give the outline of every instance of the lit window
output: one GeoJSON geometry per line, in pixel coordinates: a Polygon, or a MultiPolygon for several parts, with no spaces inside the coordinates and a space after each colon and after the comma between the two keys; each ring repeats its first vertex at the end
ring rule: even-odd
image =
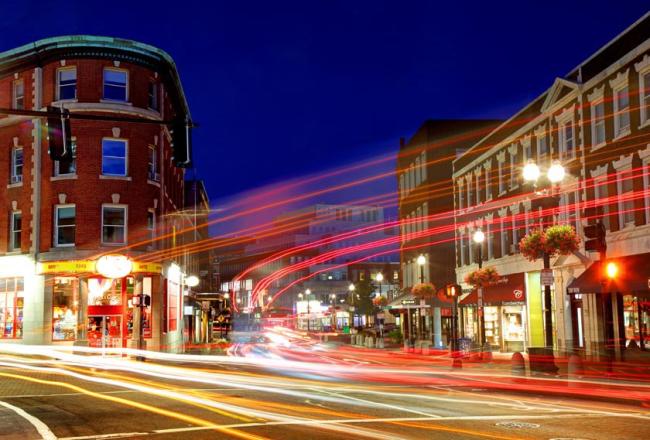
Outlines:
{"type": "Polygon", "coordinates": [[[499,160],[498,165],[498,182],[499,194],[505,192],[505,185],[503,173],[503,162],[499,160]]]}
{"type": "Polygon", "coordinates": [[[125,140],[111,139],[102,139],[102,174],[110,176],[126,176],[127,172],[127,163],[126,159],[127,151],[127,143],[125,140]]]}
{"type": "Polygon", "coordinates": [[[76,150],[77,148],[75,140],[72,140],[71,145],[72,159],[69,161],[54,161],[54,175],[57,176],[75,175],[77,170],[76,167],[76,150]]]}
{"type": "Polygon", "coordinates": [[[19,251],[21,248],[22,224],[22,213],[19,211],[14,211],[11,213],[10,232],[10,236],[9,251],[19,251]]]}
{"type": "Polygon", "coordinates": [[[537,138],[537,150],[538,156],[540,159],[544,157],[549,153],[547,137],[545,133],[541,133],[537,138]]]}
{"type": "Polygon", "coordinates": [[[641,109],[641,120],[642,124],[650,121],[650,71],[647,71],[639,76],[641,84],[640,85],[641,109]]]}
{"type": "Polygon", "coordinates": [[[74,246],[75,242],[76,224],[76,209],[74,205],[55,206],[55,217],[54,234],[55,246],[60,247],[74,246]]]}
{"type": "Polygon", "coordinates": [[[478,206],[481,202],[481,193],[482,189],[481,182],[482,179],[481,174],[477,174],[476,177],[476,203],[478,206]]]}
{"type": "Polygon", "coordinates": [[[510,172],[510,185],[511,189],[517,187],[518,183],[518,177],[520,173],[518,171],[519,159],[518,154],[519,156],[519,150],[516,144],[513,151],[510,156],[511,157],[510,172]]]}
{"type": "Polygon", "coordinates": [[[470,178],[466,180],[467,190],[467,208],[470,208],[472,205],[472,181],[471,176],[470,174],[470,178]]]}
{"type": "Polygon", "coordinates": [[[605,126],[604,107],[604,103],[601,101],[597,103],[591,105],[592,111],[592,146],[596,146],[605,143],[605,126]]]}
{"type": "Polygon", "coordinates": [[[11,169],[10,184],[21,183],[23,180],[23,165],[24,161],[23,152],[23,148],[13,148],[11,155],[11,169]]]}
{"type": "Polygon", "coordinates": [[[150,83],[149,81],[148,94],[148,107],[153,110],[158,110],[158,87],[156,83],[152,81],[150,83]]]}
{"type": "Polygon", "coordinates": [[[617,176],[618,196],[619,199],[618,204],[619,213],[620,229],[635,223],[634,201],[632,198],[634,191],[634,183],[633,174],[629,171],[619,172],[617,176]]]}
{"type": "Polygon", "coordinates": [[[126,244],[126,226],[127,210],[126,206],[108,205],[104,205],[102,208],[102,244],[126,244]]]}
{"type": "Polygon", "coordinates": [[[626,86],[614,91],[614,108],[615,116],[614,120],[616,137],[622,136],[628,133],[630,129],[629,100],[629,88],[626,86]]]}
{"type": "Polygon", "coordinates": [[[20,339],[23,335],[23,322],[24,290],[24,278],[0,278],[0,339],[20,339]]]}
{"type": "MultiPolygon", "coordinates": [[[[75,340],[77,337],[79,297],[79,282],[77,278],[60,277],[56,277],[53,284],[52,303],[52,339],[56,341],[65,340],[75,340]]],[[[94,334],[103,335],[103,329],[89,325],[89,340],[94,334]]]]}
{"type": "Polygon", "coordinates": [[[148,158],[148,172],[147,176],[148,180],[156,182],[160,182],[160,175],[158,169],[158,150],[156,145],[149,145],[148,158]]]}
{"type": "Polygon", "coordinates": [[[103,77],[104,81],[103,86],[103,98],[107,100],[119,101],[126,102],[128,98],[128,89],[127,82],[128,76],[126,71],[113,69],[105,69],[103,77]]]}
{"type": "Polygon", "coordinates": [[[65,69],[59,69],[57,72],[57,76],[58,88],[57,88],[59,100],[72,100],[76,99],[77,73],[75,68],[67,68],[65,69]]]}
{"type": "Polygon", "coordinates": [[[573,121],[569,121],[560,125],[560,154],[563,159],[571,159],[575,158],[575,145],[574,132],[573,121]]]}
{"type": "Polygon", "coordinates": [[[24,100],[24,84],[23,80],[15,80],[13,83],[13,109],[25,109],[24,100]]]}

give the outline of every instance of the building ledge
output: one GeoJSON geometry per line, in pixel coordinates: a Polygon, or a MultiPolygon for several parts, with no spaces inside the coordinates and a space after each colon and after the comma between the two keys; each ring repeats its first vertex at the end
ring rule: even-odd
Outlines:
{"type": "Polygon", "coordinates": [[[132,180],[131,176],[112,176],[100,174],[99,177],[99,179],[104,180],[115,180],[130,181],[132,180]]]}

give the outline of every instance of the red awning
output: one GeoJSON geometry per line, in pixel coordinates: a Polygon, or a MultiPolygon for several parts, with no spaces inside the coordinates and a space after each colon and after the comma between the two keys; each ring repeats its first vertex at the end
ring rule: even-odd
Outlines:
{"type": "MultiPolygon", "coordinates": [[[[483,288],[483,301],[484,305],[489,306],[501,305],[510,303],[515,304],[521,304],[525,303],[525,282],[524,273],[517,273],[502,276],[497,283],[483,288]]],[[[461,305],[477,305],[478,301],[477,291],[475,289],[458,303],[461,305]]]]}
{"type": "Polygon", "coordinates": [[[606,259],[606,264],[612,262],[616,264],[618,268],[618,272],[614,279],[611,280],[607,277],[605,265],[599,261],[594,262],[585,272],[571,282],[567,287],[567,294],[580,294],[612,292],[643,294],[650,293],[650,253],[632,255],[623,257],[606,259]]]}

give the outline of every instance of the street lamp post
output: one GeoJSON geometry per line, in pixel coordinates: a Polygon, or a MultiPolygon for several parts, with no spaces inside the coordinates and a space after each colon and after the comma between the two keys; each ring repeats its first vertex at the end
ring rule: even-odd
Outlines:
{"type": "MultiPolygon", "coordinates": [[[[483,288],[480,284],[477,289],[478,316],[479,330],[479,342],[482,350],[486,342],[485,333],[484,306],[483,308],[483,288]]],[[[482,246],[485,239],[485,234],[478,228],[473,235],[473,240],[477,245],[477,257],[478,268],[482,270],[482,246]]]]}
{"type": "MultiPolygon", "coordinates": [[[[544,284],[544,310],[545,332],[545,346],[553,350],[553,336],[552,309],[551,305],[552,301],[551,288],[551,284],[544,284]]],[[[533,184],[533,188],[537,189],[537,182],[541,174],[540,167],[530,160],[523,169],[523,174],[524,180],[533,184]]],[[[548,168],[546,176],[552,185],[558,184],[565,178],[565,169],[560,163],[556,161],[548,168]]],[[[545,271],[550,270],[550,256],[547,252],[543,252],[543,266],[545,271]]],[[[551,194],[547,193],[548,197],[556,197],[552,188],[551,194]]],[[[551,223],[553,220],[551,213],[551,223]]]]}
{"type": "Polygon", "coordinates": [[[307,329],[309,333],[310,331],[310,324],[311,318],[310,305],[310,301],[309,297],[311,293],[311,291],[310,289],[306,289],[305,292],[307,303],[307,329]]]}
{"type": "Polygon", "coordinates": [[[354,284],[350,283],[348,287],[348,289],[350,293],[351,298],[350,307],[350,332],[354,325],[354,320],[355,312],[354,307],[355,301],[354,303],[355,289],[356,289],[354,284]]]}
{"type": "Polygon", "coordinates": [[[426,263],[426,257],[422,254],[417,257],[417,263],[420,268],[420,283],[424,283],[424,266],[426,263]]]}
{"type": "MultiPolygon", "coordinates": [[[[382,292],[382,288],[383,274],[380,272],[378,272],[375,277],[376,280],[379,284],[379,291],[378,296],[382,297],[381,296],[382,292]]],[[[380,338],[383,342],[383,319],[379,320],[378,320],[380,336],[380,338]]]]}

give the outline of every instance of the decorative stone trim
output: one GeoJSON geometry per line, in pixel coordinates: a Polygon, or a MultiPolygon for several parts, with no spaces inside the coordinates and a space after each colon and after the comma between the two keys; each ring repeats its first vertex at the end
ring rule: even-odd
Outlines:
{"type": "Polygon", "coordinates": [[[604,84],[603,84],[599,87],[595,87],[592,91],[592,92],[587,95],[587,100],[590,102],[599,101],[603,99],[604,97],[604,84]]]}
{"type": "Polygon", "coordinates": [[[638,73],[639,72],[646,69],[650,69],[650,57],[648,54],[644,55],[643,59],[637,63],[635,63],[635,69],[638,73]]]}
{"type": "Polygon", "coordinates": [[[612,161],[612,164],[615,169],[618,170],[630,168],[632,163],[633,153],[628,154],[627,156],[621,155],[619,159],[617,160],[612,161]]]}
{"type": "Polygon", "coordinates": [[[605,174],[606,174],[608,166],[606,165],[600,165],[595,168],[596,169],[590,170],[590,174],[591,178],[593,178],[601,176],[605,174]]]}
{"type": "Polygon", "coordinates": [[[506,152],[507,151],[503,150],[496,154],[497,161],[501,163],[504,163],[506,158],[506,152]]]}
{"type": "Polygon", "coordinates": [[[628,85],[629,81],[629,68],[624,71],[619,72],[616,76],[616,77],[609,81],[610,87],[614,90],[619,89],[628,85]]]}

